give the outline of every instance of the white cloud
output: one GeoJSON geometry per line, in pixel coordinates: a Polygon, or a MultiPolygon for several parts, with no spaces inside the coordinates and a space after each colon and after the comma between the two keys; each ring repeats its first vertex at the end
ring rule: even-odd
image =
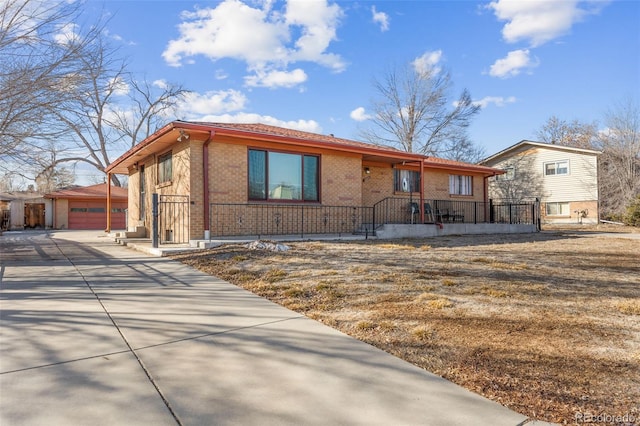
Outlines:
{"type": "Polygon", "coordinates": [[[222,91],[209,91],[203,94],[195,92],[188,92],[180,102],[177,109],[179,113],[186,115],[189,120],[195,117],[210,114],[222,114],[242,110],[247,105],[247,99],[245,95],[238,91],[230,89],[222,91]]]}
{"type": "Polygon", "coordinates": [[[519,0],[498,0],[490,3],[487,7],[493,10],[496,17],[501,21],[507,21],[503,28],[502,33],[504,40],[509,43],[513,43],[524,40],[528,41],[532,47],[536,47],[570,32],[573,25],[581,21],[589,14],[597,14],[609,1],[552,0],[523,1],[519,0]]]}
{"type": "Polygon", "coordinates": [[[160,89],[164,90],[164,89],[168,88],[168,83],[163,79],[159,79],[152,82],[152,85],[159,88],[160,89]]]}
{"type": "Polygon", "coordinates": [[[359,107],[350,112],[350,116],[353,120],[361,122],[361,121],[365,121],[371,118],[372,118],[372,116],[368,114],[366,114],[365,109],[364,107],[359,107]]]}
{"type": "Polygon", "coordinates": [[[288,65],[302,60],[320,64],[337,72],[343,71],[346,65],[339,55],[327,52],[330,43],[337,39],[336,31],[343,12],[337,4],[328,5],[326,1],[315,1],[289,0],[284,11],[272,10],[273,3],[269,1],[262,2],[262,8],[253,7],[239,0],[225,0],[214,8],[197,9],[192,12],[184,11],[181,16],[182,21],[178,27],[180,34],[178,38],[170,41],[162,55],[168,65],[177,66],[191,62],[195,56],[201,55],[213,61],[225,58],[230,58],[245,62],[248,70],[252,75],[247,79],[248,83],[264,86],[271,81],[277,87],[291,87],[290,82],[303,83],[301,70],[288,71],[288,65]],[[287,83],[283,85],[283,76],[288,76],[287,83]],[[273,78],[258,78],[262,75],[273,78]]]}
{"type": "Polygon", "coordinates": [[[516,76],[524,69],[531,69],[538,66],[538,61],[530,59],[530,53],[528,49],[521,49],[509,52],[505,58],[497,60],[490,68],[489,74],[494,77],[505,78],[516,76]]]}
{"type": "Polygon", "coordinates": [[[240,112],[236,114],[206,115],[197,118],[198,121],[233,123],[259,123],[314,133],[322,133],[322,128],[315,120],[306,120],[288,121],[280,120],[271,116],[252,113],[240,112]]]}
{"type": "Polygon", "coordinates": [[[485,108],[492,104],[498,107],[502,107],[508,104],[516,102],[516,97],[512,96],[506,98],[502,97],[491,96],[487,96],[479,100],[473,101],[473,105],[478,105],[482,108],[485,108]]]}
{"type": "Polygon", "coordinates": [[[118,76],[111,79],[108,86],[110,90],[112,90],[114,95],[120,96],[124,96],[130,93],[130,86],[122,77],[118,76]]]}
{"type": "Polygon", "coordinates": [[[271,88],[284,87],[288,88],[293,87],[306,81],[307,77],[306,73],[301,69],[298,68],[292,71],[267,71],[267,72],[260,70],[253,75],[245,77],[245,84],[250,87],[266,87],[271,88]]]}
{"type": "Polygon", "coordinates": [[[383,33],[389,29],[389,17],[386,13],[382,12],[377,12],[375,6],[372,6],[371,9],[373,22],[378,24],[380,25],[380,29],[383,33]]]}
{"type": "Polygon", "coordinates": [[[343,13],[341,8],[336,4],[328,5],[326,0],[309,1],[305,0],[288,0],[285,16],[289,34],[293,28],[300,31],[301,35],[295,43],[296,49],[290,49],[290,59],[294,61],[302,60],[319,63],[337,72],[344,70],[345,65],[339,55],[325,52],[331,42],[337,39],[336,31],[343,13]]]}
{"type": "Polygon", "coordinates": [[[438,65],[442,59],[442,53],[441,49],[436,51],[427,51],[421,56],[415,59],[412,64],[417,72],[424,73],[428,73],[432,72],[437,74],[441,71],[441,67],[438,65]]]}
{"type": "Polygon", "coordinates": [[[74,23],[68,23],[66,24],[58,25],[57,32],[52,36],[55,42],[62,45],[69,44],[80,39],[80,35],[76,32],[78,28],[78,25],[74,23]]]}

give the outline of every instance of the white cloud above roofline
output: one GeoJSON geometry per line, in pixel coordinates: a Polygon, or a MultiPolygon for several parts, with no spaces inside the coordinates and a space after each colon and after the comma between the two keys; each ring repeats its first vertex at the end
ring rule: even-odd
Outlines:
{"type": "Polygon", "coordinates": [[[538,58],[531,58],[530,51],[529,49],[521,49],[508,52],[507,56],[501,59],[499,59],[490,67],[489,74],[494,77],[504,78],[508,78],[516,76],[523,72],[529,72],[540,64],[538,58]]]}
{"type": "Polygon", "coordinates": [[[387,13],[377,11],[375,6],[371,7],[372,18],[373,22],[379,25],[380,29],[381,32],[385,32],[388,31],[389,27],[389,17],[387,13]]]}
{"type": "Polygon", "coordinates": [[[319,123],[314,120],[306,120],[302,119],[296,120],[281,120],[271,116],[254,113],[239,112],[235,114],[205,115],[193,119],[193,121],[231,123],[258,123],[281,127],[302,131],[321,134],[322,133],[322,129],[319,123]]]}
{"type": "Polygon", "coordinates": [[[584,20],[587,16],[597,14],[610,2],[608,1],[552,0],[520,1],[516,0],[497,0],[490,3],[485,7],[493,11],[498,21],[506,21],[502,31],[503,40],[508,43],[514,43],[523,41],[528,42],[530,47],[537,47],[569,33],[574,25],[584,20]]]}
{"type": "Polygon", "coordinates": [[[366,113],[366,111],[364,107],[359,107],[350,112],[350,118],[356,121],[360,122],[368,120],[372,118],[372,116],[371,115],[366,113]]]}
{"type": "Polygon", "coordinates": [[[269,1],[262,2],[260,6],[253,7],[254,3],[237,0],[225,0],[215,6],[182,12],[178,26],[179,36],[168,43],[162,55],[167,65],[179,67],[191,62],[197,57],[204,57],[214,62],[225,57],[246,63],[248,74],[244,80],[249,87],[289,88],[302,84],[309,77],[299,64],[305,62],[316,63],[334,72],[342,72],[346,67],[346,63],[340,55],[329,51],[330,44],[337,39],[337,30],[344,13],[338,4],[329,4],[325,1],[304,2],[289,0],[282,9],[274,9],[274,3],[269,1]],[[298,64],[294,70],[288,68],[293,64],[298,64]]]}

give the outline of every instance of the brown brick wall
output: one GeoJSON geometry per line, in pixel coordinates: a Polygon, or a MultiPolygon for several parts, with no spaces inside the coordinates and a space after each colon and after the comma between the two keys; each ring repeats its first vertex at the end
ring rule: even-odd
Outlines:
{"type": "Polygon", "coordinates": [[[459,172],[452,172],[436,170],[429,170],[425,172],[425,198],[427,199],[471,201],[484,201],[484,189],[485,181],[482,175],[478,174],[459,172]],[[461,196],[449,194],[449,174],[469,175],[473,176],[473,194],[470,196],[461,196]]]}
{"type": "Polygon", "coordinates": [[[209,178],[210,202],[215,203],[246,203],[248,199],[248,151],[247,146],[214,142],[209,145],[209,178]]]}
{"type": "Polygon", "coordinates": [[[321,157],[321,201],[323,205],[334,206],[361,206],[363,201],[362,196],[362,173],[361,158],[357,157],[346,157],[326,154],[321,157]]]}
{"type": "MultiPolygon", "coordinates": [[[[424,174],[424,196],[426,199],[472,201],[484,201],[484,177],[480,174],[468,174],[473,176],[473,195],[469,196],[458,196],[449,194],[449,175],[457,172],[451,172],[436,170],[425,169],[424,174]]],[[[369,167],[370,171],[369,175],[363,174],[363,205],[370,206],[383,199],[389,197],[409,197],[407,193],[400,192],[396,193],[393,190],[393,169],[390,167],[379,167],[369,167]]],[[[415,197],[420,193],[416,192],[412,195],[415,197]]]]}
{"type": "Polygon", "coordinates": [[[385,167],[381,167],[369,166],[370,173],[367,175],[363,173],[363,187],[362,204],[365,206],[372,206],[379,201],[385,198],[394,196],[393,187],[393,170],[390,165],[385,167]]]}
{"type": "Polygon", "coordinates": [[[591,201],[569,201],[569,216],[551,215],[547,216],[546,211],[546,203],[542,202],[541,205],[541,221],[544,223],[576,223],[580,222],[577,211],[588,210],[587,216],[581,219],[583,223],[597,223],[599,214],[598,211],[598,201],[593,200],[591,201]]]}

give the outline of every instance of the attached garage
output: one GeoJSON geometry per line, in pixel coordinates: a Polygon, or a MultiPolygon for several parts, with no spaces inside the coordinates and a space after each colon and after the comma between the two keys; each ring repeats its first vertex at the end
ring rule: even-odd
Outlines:
{"type": "MultiPolygon", "coordinates": [[[[76,187],[53,192],[45,196],[54,200],[54,227],[58,229],[75,229],[98,230],[107,228],[107,214],[106,210],[107,202],[107,187],[105,183],[86,187],[76,187]]],[[[111,192],[112,205],[111,212],[111,229],[126,229],[126,214],[128,194],[126,188],[112,187],[111,192]]]]}

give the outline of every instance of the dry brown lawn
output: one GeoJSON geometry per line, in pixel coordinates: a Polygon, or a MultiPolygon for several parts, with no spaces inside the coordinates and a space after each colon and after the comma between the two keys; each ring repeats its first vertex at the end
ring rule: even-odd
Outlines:
{"type": "Polygon", "coordinates": [[[289,252],[250,250],[244,245],[227,245],[214,249],[177,256],[180,261],[224,279],[371,344],[530,417],[560,423],[573,423],[576,413],[640,416],[640,240],[594,234],[558,228],[543,233],[520,235],[461,236],[424,239],[311,242],[288,243],[289,252]]]}

